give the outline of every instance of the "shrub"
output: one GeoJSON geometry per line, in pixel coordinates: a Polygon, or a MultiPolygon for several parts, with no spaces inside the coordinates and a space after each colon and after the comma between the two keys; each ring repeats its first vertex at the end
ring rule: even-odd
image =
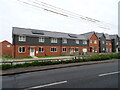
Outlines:
{"type": "Polygon", "coordinates": [[[73,63],[77,62],[75,63],[79,62],[83,62],[94,61],[106,60],[111,59],[120,59],[120,53],[114,53],[112,54],[104,54],[91,56],[87,58],[79,59],[68,60],[54,61],[35,61],[31,63],[16,64],[14,65],[15,64],[10,65],[12,64],[3,64],[1,65],[3,70],[11,68],[27,67],[30,66],[42,66],[47,65],[62,64],[73,63]]]}

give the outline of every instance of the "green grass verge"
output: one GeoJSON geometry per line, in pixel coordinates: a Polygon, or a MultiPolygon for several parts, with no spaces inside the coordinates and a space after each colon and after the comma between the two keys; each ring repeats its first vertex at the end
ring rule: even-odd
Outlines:
{"type": "Polygon", "coordinates": [[[86,58],[81,59],[77,59],[62,61],[35,61],[30,63],[18,64],[12,64],[14,65],[8,64],[4,64],[0,66],[1,68],[2,66],[2,70],[4,70],[12,68],[28,67],[31,66],[43,66],[48,65],[61,64],[74,63],[81,62],[96,61],[104,60],[115,59],[120,59],[120,53],[116,53],[112,54],[106,54],[96,55],[86,58]]]}

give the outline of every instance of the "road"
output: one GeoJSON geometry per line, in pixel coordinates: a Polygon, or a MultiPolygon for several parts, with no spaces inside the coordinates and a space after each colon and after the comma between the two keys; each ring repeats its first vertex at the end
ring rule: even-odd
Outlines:
{"type": "Polygon", "coordinates": [[[24,88],[26,90],[30,90],[36,88],[118,88],[118,72],[119,74],[118,67],[118,62],[113,62],[109,63],[105,63],[99,64],[88,65],[72,67],[57,69],[49,70],[45,71],[41,71],[28,73],[21,74],[8,76],[3,76],[2,78],[3,88],[24,88]]]}

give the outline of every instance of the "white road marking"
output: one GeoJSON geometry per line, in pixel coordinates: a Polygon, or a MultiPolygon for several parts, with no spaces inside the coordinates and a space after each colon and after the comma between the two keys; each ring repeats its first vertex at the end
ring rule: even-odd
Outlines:
{"type": "Polygon", "coordinates": [[[115,74],[120,73],[120,71],[116,72],[112,72],[103,74],[97,75],[99,76],[103,76],[115,74]]]}
{"type": "Polygon", "coordinates": [[[32,87],[27,89],[24,90],[27,90],[39,88],[50,86],[60,84],[67,83],[67,81],[60,81],[62,82],[57,82],[44,85],[32,87]]]}

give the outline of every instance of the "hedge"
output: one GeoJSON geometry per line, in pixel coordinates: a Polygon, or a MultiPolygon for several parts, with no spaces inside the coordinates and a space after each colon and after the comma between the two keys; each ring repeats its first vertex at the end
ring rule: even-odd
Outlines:
{"type": "Polygon", "coordinates": [[[30,63],[16,64],[11,64],[13,65],[9,64],[2,64],[0,67],[2,67],[2,70],[4,70],[12,68],[28,67],[31,66],[43,66],[48,65],[61,64],[74,63],[81,62],[96,61],[104,60],[115,59],[120,59],[120,53],[114,53],[112,54],[104,54],[91,56],[87,58],[79,59],[68,60],[54,61],[35,61],[30,63]]]}

